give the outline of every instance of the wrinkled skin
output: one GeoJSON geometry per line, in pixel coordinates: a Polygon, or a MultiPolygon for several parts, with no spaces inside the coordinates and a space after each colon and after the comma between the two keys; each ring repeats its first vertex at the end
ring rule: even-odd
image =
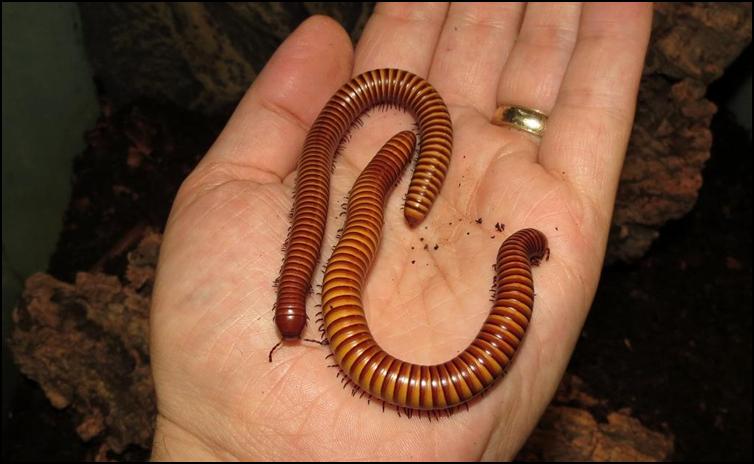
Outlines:
{"type": "MultiPolygon", "coordinates": [[[[511,459],[525,441],[557,388],[590,307],[600,274],[617,185],[631,127],[637,90],[650,29],[651,5],[510,5],[437,4],[422,6],[379,4],[354,52],[347,34],[332,20],[317,16],[307,20],[284,42],[251,87],[213,147],[182,186],[173,205],[161,251],[151,317],[151,355],[159,412],[152,459],[334,460],[417,459],[444,460],[511,459]],[[399,67],[428,78],[447,102],[455,129],[454,155],[442,193],[426,221],[413,230],[406,225],[399,207],[410,177],[406,174],[388,202],[383,240],[366,286],[365,304],[375,337],[390,353],[414,362],[437,363],[452,357],[472,340],[491,306],[488,300],[496,252],[503,239],[519,228],[536,227],[548,236],[552,257],[534,270],[535,306],[530,328],[507,376],[468,408],[439,421],[404,417],[343,389],[324,347],[310,343],[283,344],[269,364],[268,351],[280,339],[272,321],[273,283],[280,268],[298,156],[307,130],[330,95],[353,75],[378,67],[399,67]],[[499,102],[535,107],[551,115],[543,140],[488,122],[499,102]],[[497,222],[506,225],[503,233],[494,230],[497,222]]],[[[359,172],[389,136],[412,125],[409,116],[395,111],[371,112],[346,146],[332,178],[329,218],[321,260],[324,265],[342,220],[339,206],[359,172]]],[[[303,336],[317,339],[316,295],[309,299],[309,323],[303,336]]]]}

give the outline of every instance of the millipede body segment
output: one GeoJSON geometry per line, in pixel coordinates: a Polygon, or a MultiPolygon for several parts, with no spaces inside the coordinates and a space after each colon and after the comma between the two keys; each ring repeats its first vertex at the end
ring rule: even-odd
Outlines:
{"type": "Polygon", "coordinates": [[[523,338],[531,316],[534,297],[531,264],[537,264],[549,253],[546,237],[537,229],[525,229],[518,231],[504,241],[498,252],[496,264],[496,290],[493,308],[475,339],[461,354],[446,362],[434,365],[420,365],[402,361],[384,351],[374,339],[369,329],[362,304],[363,285],[377,251],[383,224],[383,212],[387,194],[400,173],[400,167],[407,159],[403,151],[387,147],[404,142],[396,137],[383,148],[358,178],[350,194],[345,225],[340,239],[327,265],[322,288],[322,308],[325,333],[336,362],[353,383],[374,397],[399,407],[411,410],[444,410],[465,403],[489,387],[502,376],[523,338]]]}
{"type": "Polygon", "coordinates": [[[378,69],[361,74],[342,86],[328,102],[314,123],[306,138],[303,151],[298,163],[291,226],[286,242],[284,262],[278,282],[277,297],[275,308],[275,322],[283,338],[294,339],[299,337],[306,323],[306,298],[309,292],[311,280],[318,261],[327,218],[331,169],[335,153],[353,124],[366,110],[381,105],[397,106],[413,114],[417,122],[420,139],[419,154],[404,205],[404,215],[409,225],[414,226],[422,222],[439,193],[446,175],[452,150],[452,125],[446,105],[435,89],[426,81],[420,77],[405,71],[392,69],[378,69]]]}

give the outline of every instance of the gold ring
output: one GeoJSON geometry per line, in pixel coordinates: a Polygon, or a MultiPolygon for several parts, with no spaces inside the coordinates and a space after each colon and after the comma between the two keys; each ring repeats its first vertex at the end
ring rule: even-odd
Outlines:
{"type": "Polygon", "coordinates": [[[541,138],[546,127],[547,117],[544,113],[528,108],[518,106],[502,105],[498,107],[493,116],[491,122],[496,125],[503,126],[509,126],[514,128],[534,135],[541,138]]]}

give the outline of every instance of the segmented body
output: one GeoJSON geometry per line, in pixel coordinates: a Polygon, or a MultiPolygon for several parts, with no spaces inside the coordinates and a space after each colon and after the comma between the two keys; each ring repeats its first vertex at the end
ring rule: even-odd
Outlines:
{"type": "Polygon", "coordinates": [[[505,240],[498,252],[496,264],[496,289],[493,307],[477,336],[463,352],[449,361],[435,365],[420,365],[402,361],[384,351],[373,338],[367,323],[361,297],[365,280],[377,251],[382,231],[384,206],[388,194],[408,159],[405,149],[410,144],[412,133],[398,135],[387,144],[360,175],[350,194],[345,225],[340,240],[336,246],[326,268],[322,291],[323,322],[325,333],[336,362],[353,383],[374,397],[394,405],[411,410],[443,410],[465,403],[489,387],[504,374],[522,340],[532,314],[534,295],[531,265],[536,264],[549,253],[546,237],[536,229],[525,229],[518,231],[505,240]]]}
{"type": "Polygon", "coordinates": [[[275,322],[284,339],[298,339],[306,323],[306,299],[317,262],[326,224],[331,170],[334,156],[343,139],[359,116],[371,108],[385,104],[402,108],[415,116],[421,140],[419,154],[404,205],[404,216],[412,227],[423,221],[439,193],[446,175],[452,151],[452,126],[447,107],[435,89],[426,81],[420,77],[405,71],[392,69],[380,69],[361,74],[342,86],[328,102],[316,120],[306,138],[303,152],[298,162],[291,228],[286,242],[284,263],[278,281],[277,298],[275,306],[275,322]]]}

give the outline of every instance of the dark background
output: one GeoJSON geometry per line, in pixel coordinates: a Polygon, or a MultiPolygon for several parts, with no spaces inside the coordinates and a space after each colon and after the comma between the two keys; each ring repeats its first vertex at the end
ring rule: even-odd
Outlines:
{"type": "Polygon", "coordinates": [[[568,370],[587,382],[599,397],[609,398],[611,407],[629,407],[644,424],[658,430],[667,429],[675,435],[675,460],[751,460],[751,333],[752,291],[751,254],[752,169],[751,134],[736,124],[724,106],[742,80],[751,75],[751,50],[750,46],[721,79],[710,87],[707,97],[722,107],[711,123],[714,139],[711,158],[703,169],[704,181],[696,206],[685,218],[667,224],[645,257],[631,265],[622,264],[605,267],[596,297],[568,370]]]}

